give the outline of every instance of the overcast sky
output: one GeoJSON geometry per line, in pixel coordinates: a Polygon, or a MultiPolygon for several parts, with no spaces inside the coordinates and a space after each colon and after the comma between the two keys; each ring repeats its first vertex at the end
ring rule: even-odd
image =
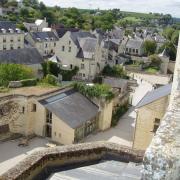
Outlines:
{"type": "Polygon", "coordinates": [[[70,7],[85,8],[89,8],[96,9],[94,8],[107,9],[118,8],[122,10],[123,11],[144,12],[150,12],[167,13],[171,14],[175,17],[179,17],[180,19],[180,0],[40,0],[42,1],[47,5],[48,5],[52,6],[57,5],[61,7],[70,7]]]}

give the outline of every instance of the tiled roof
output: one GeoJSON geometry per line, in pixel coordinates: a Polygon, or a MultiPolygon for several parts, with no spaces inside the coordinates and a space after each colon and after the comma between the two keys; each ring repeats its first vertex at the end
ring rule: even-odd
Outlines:
{"type": "Polygon", "coordinates": [[[144,40],[136,39],[129,39],[126,45],[126,47],[136,49],[140,49],[142,47],[143,41],[144,40]]]}
{"type": "Polygon", "coordinates": [[[7,31],[5,32],[10,32],[10,28],[11,29],[15,32],[17,30],[16,26],[13,22],[9,21],[0,21],[0,33],[1,33],[3,29],[7,31]]]}

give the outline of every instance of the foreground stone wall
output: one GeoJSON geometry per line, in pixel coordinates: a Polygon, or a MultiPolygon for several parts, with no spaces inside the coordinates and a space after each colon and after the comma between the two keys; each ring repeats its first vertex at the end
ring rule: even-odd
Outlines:
{"type": "Polygon", "coordinates": [[[125,147],[120,146],[120,145],[108,142],[96,142],[94,143],[79,144],[75,145],[61,146],[53,148],[47,148],[47,149],[36,152],[29,156],[15,167],[0,177],[0,179],[5,180],[27,180],[31,179],[41,172],[44,167],[52,165],[65,165],[78,163],[86,161],[87,162],[94,160],[98,160],[102,158],[102,156],[108,154],[112,155],[116,155],[120,161],[125,162],[131,162],[138,163],[142,162],[142,160],[144,152],[140,151],[132,151],[132,150],[125,147]]]}
{"type": "Polygon", "coordinates": [[[174,77],[171,95],[169,108],[164,117],[155,137],[154,137],[150,146],[147,150],[144,159],[144,167],[142,173],[142,179],[147,180],[179,180],[180,178],[180,39],[179,41],[178,52],[176,61],[174,77]]]}

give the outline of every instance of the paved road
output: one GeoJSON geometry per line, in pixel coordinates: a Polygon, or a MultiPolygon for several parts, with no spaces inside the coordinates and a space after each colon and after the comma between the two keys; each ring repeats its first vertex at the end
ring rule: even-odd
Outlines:
{"type": "Polygon", "coordinates": [[[134,94],[133,103],[134,106],[133,106],[127,111],[123,117],[121,117],[116,127],[111,128],[103,132],[100,132],[96,134],[89,135],[84,141],[84,142],[101,141],[107,140],[113,142],[120,144],[125,146],[132,147],[133,138],[135,123],[136,116],[135,107],[141,99],[145,96],[147,92],[152,90],[152,86],[148,83],[139,81],[138,79],[139,88],[138,86],[134,94]]]}

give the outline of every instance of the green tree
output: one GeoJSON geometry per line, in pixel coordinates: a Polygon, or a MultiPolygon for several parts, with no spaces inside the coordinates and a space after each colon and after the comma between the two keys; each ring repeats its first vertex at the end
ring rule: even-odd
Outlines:
{"type": "Polygon", "coordinates": [[[165,28],[163,32],[164,37],[169,40],[171,40],[173,34],[175,30],[176,29],[174,29],[170,27],[166,28],[165,28]]]}
{"type": "Polygon", "coordinates": [[[176,45],[178,45],[179,34],[179,30],[178,30],[174,31],[174,32],[171,37],[171,42],[176,45]]]}
{"type": "Polygon", "coordinates": [[[12,81],[16,81],[25,79],[29,79],[34,77],[33,70],[30,68],[26,66],[17,64],[0,64],[0,86],[8,86],[9,82],[12,81]]]}
{"type": "Polygon", "coordinates": [[[156,51],[157,45],[155,41],[147,40],[146,40],[143,45],[143,47],[145,55],[148,55],[149,56],[155,53],[156,51]]]}
{"type": "Polygon", "coordinates": [[[149,56],[149,59],[151,62],[150,66],[154,66],[158,68],[160,68],[161,62],[162,64],[161,58],[157,55],[154,54],[154,55],[149,56]]]}

